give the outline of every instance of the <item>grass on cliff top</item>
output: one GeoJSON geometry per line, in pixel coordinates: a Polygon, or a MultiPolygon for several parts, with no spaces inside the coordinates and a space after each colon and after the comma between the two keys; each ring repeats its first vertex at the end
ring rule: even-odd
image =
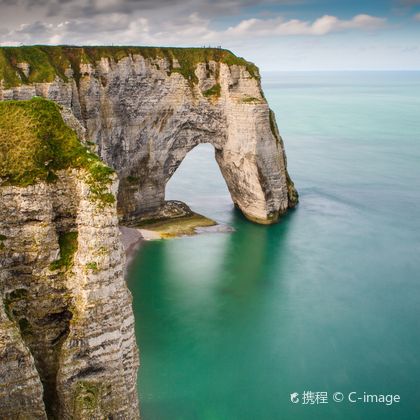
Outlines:
{"type": "Polygon", "coordinates": [[[108,184],[111,180],[112,170],[100,161],[99,157],[87,149],[79,140],[75,132],[64,123],[57,104],[48,100],[36,97],[30,100],[22,101],[0,101],[0,185],[28,186],[40,181],[52,182],[56,179],[56,171],[68,168],[85,168],[88,173],[87,181],[90,186],[93,197],[101,200],[105,203],[114,202],[114,196],[108,192],[108,184]]]}
{"type": "Polygon", "coordinates": [[[178,60],[181,68],[171,68],[171,72],[178,72],[191,82],[197,82],[194,71],[198,63],[205,63],[212,61],[224,63],[230,66],[234,65],[245,66],[252,77],[259,78],[258,68],[253,64],[240,57],[235,56],[231,51],[217,48],[186,48],[152,47],[99,46],[86,47],[66,46],[48,46],[37,45],[33,46],[11,47],[0,47],[0,80],[6,89],[23,83],[52,82],[56,76],[66,81],[65,73],[68,68],[72,68],[74,77],[78,82],[81,76],[80,69],[80,63],[95,63],[102,58],[106,58],[116,61],[133,54],[139,54],[146,58],[154,59],[161,58],[167,58],[171,64],[174,58],[178,60]],[[27,77],[17,65],[23,62],[30,64],[30,72],[27,77]]]}

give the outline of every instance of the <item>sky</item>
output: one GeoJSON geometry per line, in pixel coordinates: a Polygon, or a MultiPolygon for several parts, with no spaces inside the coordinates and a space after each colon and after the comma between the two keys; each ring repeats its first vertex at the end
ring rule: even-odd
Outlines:
{"type": "Polygon", "coordinates": [[[0,0],[0,45],[64,44],[79,45],[137,45],[197,47],[204,46],[220,46],[231,50],[236,54],[256,63],[262,71],[283,70],[287,71],[324,70],[420,70],[420,0],[183,0],[0,0]]]}

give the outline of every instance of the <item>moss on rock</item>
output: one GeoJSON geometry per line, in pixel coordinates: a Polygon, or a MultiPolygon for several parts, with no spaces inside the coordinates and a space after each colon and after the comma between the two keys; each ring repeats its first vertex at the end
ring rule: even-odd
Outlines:
{"type": "Polygon", "coordinates": [[[95,410],[100,402],[101,386],[99,383],[88,381],[81,381],[77,383],[74,399],[75,409],[75,415],[80,414],[84,412],[84,410],[89,410],[87,411],[95,410]]]}
{"type": "Polygon", "coordinates": [[[13,313],[13,309],[14,305],[27,297],[28,293],[29,292],[25,289],[20,288],[6,293],[5,294],[3,298],[3,302],[6,315],[7,315],[10,320],[14,320],[13,313]]]}
{"type": "Polygon", "coordinates": [[[221,85],[218,83],[203,92],[203,96],[208,97],[220,97],[221,89],[221,85]]]}
{"type": "Polygon", "coordinates": [[[115,196],[111,193],[109,191],[108,185],[112,182],[112,178],[114,171],[110,168],[102,163],[102,162],[98,160],[89,165],[89,174],[87,180],[90,186],[91,196],[98,201],[103,205],[112,204],[115,202],[115,196]]]}
{"type": "MultiPolygon", "coordinates": [[[[259,104],[264,102],[260,99],[255,97],[247,96],[241,100],[242,103],[251,104],[259,104]]],[[[272,124],[271,121],[271,113],[270,116],[270,124],[272,124]]]]}
{"type": "Polygon", "coordinates": [[[195,70],[198,63],[207,63],[211,61],[224,63],[230,66],[235,65],[244,66],[252,78],[259,78],[258,68],[253,64],[240,57],[235,56],[231,51],[217,48],[187,48],[153,47],[105,46],[80,47],[76,46],[50,46],[34,45],[36,46],[6,47],[0,47],[0,80],[5,88],[16,86],[27,83],[51,82],[57,77],[67,82],[66,70],[72,69],[74,78],[78,84],[81,77],[80,64],[95,63],[103,58],[109,59],[116,62],[131,55],[141,55],[147,59],[166,59],[171,63],[176,59],[180,67],[171,65],[170,72],[180,73],[185,78],[193,83],[197,81],[195,70]],[[28,76],[21,69],[19,63],[26,63],[30,66],[28,76]]]}
{"type": "Polygon", "coordinates": [[[30,100],[20,101],[6,101],[0,102],[0,160],[2,164],[0,168],[0,185],[12,185],[25,187],[34,184],[39,181],[54,182],[57,178],[56,172],[63,169],[72,168],[86,169],[88,175],[86,180],[91,188],[91,197],[106,205],[114,203],[115,199],[114,195],[109,192],[109,187],[114,171],[103,163],[98,156],[85,147],[79,140],[76,133],[64,123],[57,104],[46,99],[35,97],[30,100]]]}
{"type": "Polygon", "coordinates": [[[60,258],[50,264],[50,269],[55,270],[63,268],[69,269],[73,263],[73,259],[74,255],[77,250],[78,246],[78,232],[66,232],[59,235],[60,258]]]}
{"type": "Polygon", "coordinates": [[[3,242],[8,239],[7,238],[5,235],[0,234],[0,251],[3,251],[5,248],[5,244],[3,242]]]}
{"type": "Polygon", "coordinates": [[[293,182],[290,177],[287,171],[286,172],[286,177],[288,193],[289,208],[293,208],[296,207],[299,202],[299,195],[295,187],[293,182]]]}
{"type": "Polygon", "coordinates": [[[183,236],[189,236],[197,234],[197,228],[204,228],[218,225],[216,222],[197,213],[192,213],[191,215],[170,219],[158,221],[141,223],[136,226],[139,228],[144,229],[149,231],[153,231],[159,234],[160,238],[167,239],[183,236]]]}
{"type": "Polygon", "coordinates": [[[85,266],[86,270],[89,270],[95,273],[99,271],[99,268],[97,262],[87,262],[85,266]]]}

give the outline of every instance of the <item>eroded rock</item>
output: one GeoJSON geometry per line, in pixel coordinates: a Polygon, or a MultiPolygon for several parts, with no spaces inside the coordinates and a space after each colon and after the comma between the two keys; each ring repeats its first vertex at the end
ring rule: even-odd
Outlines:
{"type": "Polygon", "coordinates": [[[136,383],[138,356],[134,332],[134,319],[131,306],[131,297],[124,280],[125,257],[119,233],[115,196],[118,187],[117,176],[83,147],[76,156],[70,153],[68,159],[56,162],[75,141],[71,131],[67,131],[55,105],[41,99],[24,103],[0,104],[0,114],[3,119],[0,131],[1,150],[6,153],[2,160],[0,193],[0,417],[10,419],[39,419],[48,418],[71,419],[135,419],[139,417],[136,383]],[[60,140],[44,135],[43,126],[52,127],[56,125],[57,133],[64,133],[60,140]],[[46,148],[44,161],[30,158],[46,148]],[[14,152],[20,159],[20,165],[14,165],[14,152]],[[20,134],[15,138],[5,136],[14,134],[11,129],[20,134]],[[44,174],[46,162],[50,169],[44,174]],[[16,123],[26,123],[20,129],[16,123]],[[51,151],[45,146],[51,144],[51,151]]]}
{"type": "Polygon", "coordinates": [[[34,95],[44,96],[70,108],[86,129],[87,138],[94,142],[102,159],[119,174],[118,208],[121,218],[126,221],[138,218],[153,218],[164,205],[166,184],[189,151],[200,143],[211,143],[215,149],[215,156],[234,202],[249,219],[261,223],[272,223],[297,202],[297,193],[287,173],[284,147],[272,113],[263,95],[256,67],[225,50],[209,49],[173,49],[105,47],[78,48],[64,47],[33,47],[38,49],[49,59],[48,63],[57,61],[58,51],[62,61],[55,63],[57,68],[62,68],[61,75],[52,68],[49,82],[39,80],[33,71],[37,63],[28,63],[30,71],[26,77],[20,73],[21,83],[11,80],[0,92],[1,99],[26,99],[34,95]]]}

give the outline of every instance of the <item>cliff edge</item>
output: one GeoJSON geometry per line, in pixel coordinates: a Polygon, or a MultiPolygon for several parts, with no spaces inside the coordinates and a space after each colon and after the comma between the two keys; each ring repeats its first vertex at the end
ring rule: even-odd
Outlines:
{"type": "Polygon", "coordinates": [[[88,138],[95,143],[97,152],[104,162],[116,171],[120,180],[118,192],[118,211],[122,220],[152,219],[160,214],[165,205],[165,186],[188,152],[200,143],[211,143],[215,149],[215,156],[234,203],[248,219],[260,223],[273,223],[290,208],[296,205],[298,196],[287,172],[285,151],[275,120],[261,89],[258,67],[225,50],[206,48],[103,47],[32,46],[28,47],[0,47],[0,99],[28,99],[34,96],[43,96],[69,108],[86,130],[88,138]]]}
{"type": "Polygon", "coordinates": [[[139,416],[136,383],[138,359],[130,294],[123,278],[125,258],[119,235],[116,205],[117,177],[83,142],[84,130],[69,110],[61,109],[53,102],[38,97],[30,100],[0,102],[0,406],[1,418],[38,419],[50,418],[71,419],[135,419],[139,416]]]}

